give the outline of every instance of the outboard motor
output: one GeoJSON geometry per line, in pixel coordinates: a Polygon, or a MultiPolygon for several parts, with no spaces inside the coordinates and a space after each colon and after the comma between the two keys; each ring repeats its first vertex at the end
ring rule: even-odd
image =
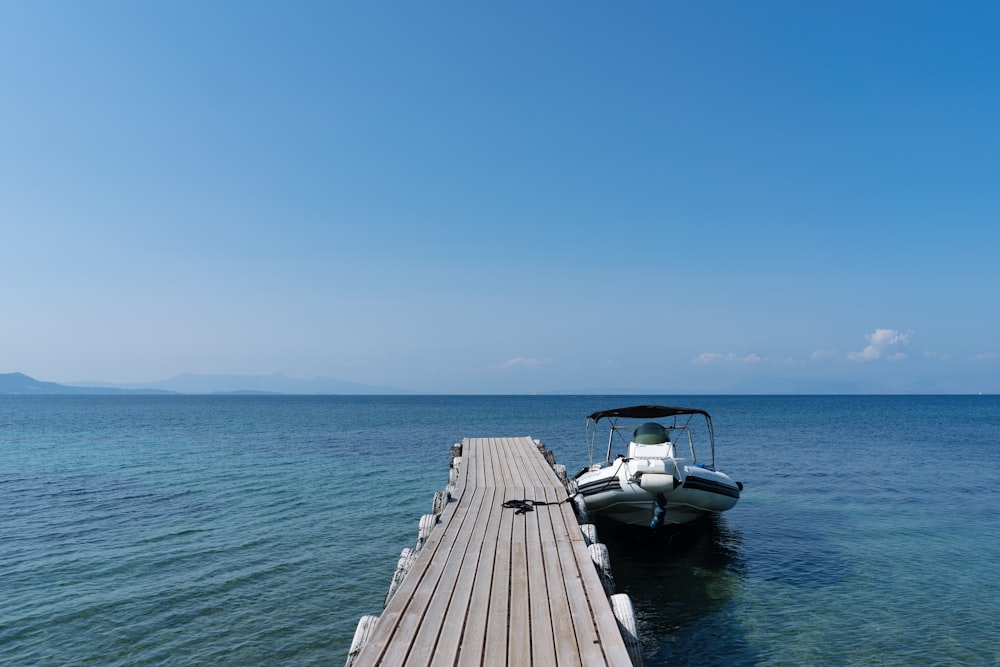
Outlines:
{"type": "Polygon", "coordinates": [[[653,518],[650,524],[650,528],[654,531],[662,527],[666,514],[667,501],[664,495],[661,493],[655,497],[655,504],[653,514],[653,518]]]}

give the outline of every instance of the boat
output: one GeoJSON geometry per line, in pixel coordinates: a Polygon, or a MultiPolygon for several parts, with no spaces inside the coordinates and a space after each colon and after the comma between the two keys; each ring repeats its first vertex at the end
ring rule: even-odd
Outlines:
{"type": "Polygon", "coordinates": [[[587,445],[590,464],[575,475],[576,492],[581,496],[588,515],[602,516],[622,524],[648,527],[656,531],[669,526],[685,524],[707,515],[728,510],[739,500],[743,485],[715,468],[714,434],[711,416],[703,409],[652,405],[639,405],[595,412],[587,417],[587,445]],[[610,428],[604,461],[595,461],[595,450],[599,424],[603,419],[610,428]],[[696,454],[695,440],[711,455],[703,459],[696,454]]]}

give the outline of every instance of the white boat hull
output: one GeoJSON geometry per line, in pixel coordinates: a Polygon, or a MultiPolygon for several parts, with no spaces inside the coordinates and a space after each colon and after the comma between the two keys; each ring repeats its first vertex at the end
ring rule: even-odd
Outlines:
{"type": "Polygon", "coordinates": [[[684,524],[711,513],[722,512],[734,506],[740,497],[740,485],[723,473],[704,467],[679,464],[675,466],[672,461],[618,459],[612,463],[595,466],[577,477],[577,489],[583,498],[588,513],[603,516],[620,523],[651,527],[673,524],[684,524]]]}

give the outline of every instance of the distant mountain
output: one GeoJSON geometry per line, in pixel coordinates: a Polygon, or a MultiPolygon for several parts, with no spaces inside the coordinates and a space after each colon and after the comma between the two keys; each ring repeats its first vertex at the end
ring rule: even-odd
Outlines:
{"type": "Polygon", "coordinates": [[[860,381],[817,380],[812,379],[764,376],[758,376],[746,379],[731,386],[725,393],[737,395],[840,395],[908,393],[897,388],[895,389],[879,383],[860,381]]]}
{"type": "Polygon", "coordinates": [[[913,385],[913,391],[918,393],[949,394],[959,393],[972,394],[980,393],[985,394],[1000,394],[1000,373],[977,372],[971,373],[941,375],[924,378],[913,385]]]}
{"type": "Polygon", "coordinates": [[[758,376],[746,379],[731,386],[725,393],[740,395],[762,394],[767,395],[783,394],[788,395],[808,394],[813,395],[854,395],[929,394],[940,395],[953,394],[1000,393],[1000,374],[985,372],[926,377],[916,380],[890,382],[877,382],[869,380],[837,380],[758,376]]]}
{"type": "Polygon", "coordinates": [[[0,395],[31,395],[100,394],[104,395],[115,394],[131,394],[135,393],[158,394],[171,393],[166,391],[149,389],[141,390],[136,390],[113,387],[87,386],[72,386],[49,382],[39,381],[22,373],[16,372],[12,373],[0,374],[0,395]]]}
{"type": "Polygon", "coordinates": [[[140,384],[118,384],[91,382],[86,384],[112,388],[136,390],[157,390],[188,394],[283,394],[306,395],[357,395],[406,394],[419,393],[392,387],[367,385],[330,378],[297,379],[288,377],[278,373],[270,375],[207,375],[186,373],[178,375],[170,379],[140,384]]]}

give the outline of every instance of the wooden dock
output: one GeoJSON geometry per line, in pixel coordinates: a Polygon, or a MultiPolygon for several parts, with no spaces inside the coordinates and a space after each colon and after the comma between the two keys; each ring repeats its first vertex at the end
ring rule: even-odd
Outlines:
{"type": "Polygon", "coordinates": [[[442,493],[440,514],[421,521],[420,548],[400,585],[395,590],[377,621],[372,617],[359,651],[353,647],[347,662],[355,667],[410,665],[494,665],[515,667],[569,665],[599,665],[628,666],[633,664],[605,589],[572,506],[564,486],[534,440],[523,438],[469,438],[461,443],[461,458],[454,464],[449,501],[442,493]],[[502,505],[511,499],[548,502],[522,514],[502,505]]]}

